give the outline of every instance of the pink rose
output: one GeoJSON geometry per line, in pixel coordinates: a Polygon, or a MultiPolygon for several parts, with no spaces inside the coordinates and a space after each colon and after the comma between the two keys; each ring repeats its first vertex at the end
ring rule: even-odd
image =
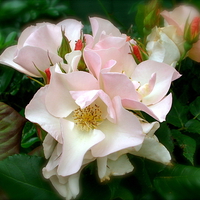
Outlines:
{"type": "Polygon", "coordinates": [[[117,28],[110,22],[101,18],[93,17],[95,18],[90,18],[90,21],[92,29],[92,36],[85,33],[86,46],[83,52],[85,62],[89,70],[95,77],[99,78],[100,71],[103,69],[107,69],[109,71],[117,72],[121,73],[125,73],[128,75],[132,74],[133,71],[136,66],[136,63],[131,54],[129,41],[128,43],[127,39],[127,35],[120,33],[119,29],[117,28]]]}
{"type": "MultiPolygon", "coordinates": [[[[79,22],[73,19],[67,19],[55,25],[48,23],[40,23],[35,26],[31,26],[27,28],[22,32],[20,38],[19,36],[18,44],[7,48],[0,57],[0,63],[6,65],[10,66],[21,72],[34,77],[41,77],[41,75],[37,69],[37,68],[42,71],[57,63],[63,62],[63,58],[59,55],[58,56],[58,51],[61,46],[62,40],[63,39],[62,30],[69,41],[69,45],[73,53],[75,46],[76,41],[80,39],[80,37],[82,26],[81,22],[79,22]]],[[[71,55],[66,58],[72,60],[71,55]]],[[[72,56],[77,56],[76,53],[72,56]]]]}
{"type": "MultiPolygon", "coordinates": [[[[86,72],[78,71],[66,74],[61,72],[59,66],[54,67],[51,68],[51,79],[49,84],[44,87],[40,88],[26,108],[25,114],[27,119],[38,124],[52,136],[56,140],[62,145],[62,153],[59,158],[57,171],[58,175],[67,176],[75,173],[79,171],[82,165],[86,153],[90,150],[93,157],[103,157],[115,152],[134,146],[141,144],[143,142],[144,136],[140,123],[137,117],[123,107],[121,103],[121,99],[119,95],[127,97],[134,98],[134,92],[131,96],[132,91],[135,88],[129,79],[129,87],[124,91],[117,92],[120,87],[113,88],[113,92],[109,90],[110,94],[105,92],[102,86],[100,86],[98,80],[91,74],[86,72]]],[[[121,83],[120,78],[118,83],[121,83]]]]}
{"type": "Polygon", "coordinates": [[[199,11],[195,8],[190,6],[182,5],[172,10],[174,11],[166,11],[166,10],[160,13],[164,17],[166,25],[172,25],[176,27],[177,29],[177,34],[184,37],[184,38],[187,43],[186,49],[185,49],[188,54],[187,55],[192,59],[198,62],[200,62],[200,58],[199,54],[200,44],[199,38],[200,30],[199,28],[200,24],[200,15],[199,11]]]}

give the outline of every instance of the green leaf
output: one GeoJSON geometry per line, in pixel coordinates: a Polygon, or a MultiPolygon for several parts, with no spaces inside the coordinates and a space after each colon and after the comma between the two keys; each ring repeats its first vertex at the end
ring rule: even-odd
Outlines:
{"type": "Polygon", "coordinates": [[[23,148],[28,148],[34,144],[36,142],[40,141],[39,137],[38,139],[36,132],[37,133],[36,127],[35,124],[32,123],[28,121],[28,123],[27,121],[22,132],[22,136],[21,145],[23,148]]]}
{"type": "Polygon", "coordinates": [[[199,178],[200,176],[200,168],[194,167],[192,166],[176,165],[172,167],[168,167],[162,172],[154,179],[154,184],[155,188],[162,197],[166,200],[186,200],[200,199],[200,192],[199,194],[200,184],[199,178]]]}
{"type": "Polygon", "coordinates": [[[11,68],[7,67],[1,67],[0,70],[0,94],[2,94],[6,89],[10,83],[14,74],[15,70],[11,68]]]}
{"type": "Polygon", "coordinates": [[[189,132],[196,133],[200,134],[200,121],[199,121],[195,119],[192,119],[188,121],[185,125],[187,131],[189,132]]]}
{"type": "Polygon", "coordinates": [[[134,199],[134,197],[130,190],[123,186],[120,186],[115,192],[115,193],[112,199],[114,199],[118,198],[126,200],[127,198],[127,200],[130,199],[134,199]]]}
{"type": "Polygon", "coordinates": [[[174,148],[174,146],[172,138],[171,131],[168,126],[166,122],[164,122],[160,124],[160,128],[155,132],[155,134],[158,138],[160,143],[162,143],[169,151],[170,152],[172,153],[174,148]]]}
{"type": "Polygon", "coordinates": [[[26,120],[24,117],[23,117],[17,112],[14,109],[2,102],[0,102],[0,160],[1,160],[12,154],[19,153],[21,136],[22,129],[26,120]]]}
{"type": "Polygon", "coordinates": [[[200,96],[199,96],[190,104],[189,108],[191,113],[193,114],[194,118],[196,118],[200,120],[200,96]]]}
{"type": "Polygon", "coordinates": [[[142,36],[143,38],[144,32],[143,33],[144,24],[144,19],[145,13],[144,15],[145,11],[145,5],[140,3],[139,5],[138,3],[137,9],[138,7],[135,19],[136,26],[139,34],[141,38],[142,36]]]}
{"type": "Polygon", "coordinates": [[[194,164],[194,156],[196,148],[196,141],[192,138],[188,136],[181,133],[180,131],[176,130],[172,130],[172,134],[174,138],[178,143],[178,144],[183,150],[183,154],[185,158],[191,162],[191,164],[194,164]]]}
{"type": "MultiPolygon", "coordinates": [[[[79,197],[78,195],[77,200],[105,200],[103,199],[107,200],[110,199],[110,191],[108,186],[104,183],[100,183],[98,178],[95,177],[93,173],[93,175],[91,174],[91,170],[87,169],[85,171],[84,169],[81,175],[80,185],[81,185],[79,197]]],[[[95,163],[91,163],[92,165],[95,163]]]]}
{"type": "Polygon", "coordinates": [[[48,182],[44,179],[41,173],[41,169],[42,169],[44,163],[44,159],[40,157],[17,154],[19,155],[14,155],[7,158],[1,161],[0,162],[0,186],[7,194],[9,196],[11,200],[35,200],[52,199],[57,200],[62,199],[55,194],[48,182]]]}
{"type": "Polygon", "coordinates": [[[174,96],[173,97],[173,102],[172,107],[170,111],[167,116],[167,122],[175,126],[180,128],[184,127],[185,124],[188,120],[187,115],[189,110],[188,106],[184,105],[181,104],[178,99],[174,96]]]}

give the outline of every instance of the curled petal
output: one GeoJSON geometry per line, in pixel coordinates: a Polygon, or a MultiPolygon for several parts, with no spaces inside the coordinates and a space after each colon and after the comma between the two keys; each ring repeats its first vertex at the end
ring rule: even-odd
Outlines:
{"type": "Polygon", "coordinates": [[[113,101],[114,107],[116,111],[116,117],[117,119],[116,124],[112,123],[107,120],[106,120],[101,124],[97,127],[106,135],[105,139],[100,142],[91,148],[92,153],[94,157],[102,157],[118,151],[121,150],[138,145],[142,143],[144,138],[144,133],[143,135],[141,125],[137,117],[135,116],[130,112],[126,110],[122,107],[120,97],[115,97],[113,101]]]}
{"type": "Polygon", "coordinates": [[[62,143],[61,131],[60,126],[60,119],[53,116],[49,114],[49,113],[46,109],[45,104],[46,92],[48,88],[48,84],[47,86],[40,88],[36,93],[33,98],[27,106],[26,105],[25,112],[25,117],[32,122],[35,123],[39,124],[46,132],[50,133],[53,138],[59,142],[62,143]]]}
{"type": "Polygon", "coordinates": [[[28,69],[24,68],[15,62],[13,60],[16,55],[17,50],[17,46],[16,45],[14,46],[8,47],[0,56],[0,63],[12,67],[20,72],[28,75],[34,77],[38,77],[40,76],[39,72],[35,69],[35,67],[32,69],[28,69]]]}
{"type": "Polygon", "coordinates": [[[132,151],[130,152],[131,154],[146,158],[151,160],[165,164],[169,164],[171,160],[171,156],[168,150],[158,141],[156,136],[152,136],[154,137],[145,137],[144,141],[142,145],[142,146],[139,151],[132,151]]]}
{"type": "Polygon", "coordinates": [[[140,102],[129,99],[123,99],[122,102],[123,106],[127,109],[133,110],[137,110],[145,112],[149,115],[153,117],[155,119],[161,122],[165,121],[166,116],[168,113],[171,107],[172,103],[172,95],[170,94],[164,98],[159,102],[153,105],[147,106],[144,104],[140,102]]]}

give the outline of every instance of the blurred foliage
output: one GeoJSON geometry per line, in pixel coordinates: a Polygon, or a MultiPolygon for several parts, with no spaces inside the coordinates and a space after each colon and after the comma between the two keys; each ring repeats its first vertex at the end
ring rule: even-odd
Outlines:
{"type": "MultiPolygon", "coordinates": [[[[96,167],[95,163],[89,165],[83,172],[80,183],[81,187],[81,195],[76,199],[91,199],[118,200],[122,199],[126,200],[133,199],[139,200],[162,199],[194,199],[199,196],[198,192],[200,188],[199,175],[200,177],[200,161],[199,157],[200,149],[200,92],[199,88],[200,82],[200,64],[186,58],[181,65],[179,72],[184,75],[172,84],[171,91],[173,94],[173,106],[167,117],[167,121],[162,123],[156,134],[162,144],[164,144],[171,154],[173,158],[173,166],[165,166],[161,164],[141,158],[129,155],[131,161],[135,168],[133,172],[127,176],[123,177],[112,177],[110,182],[106,183],[100,183],[96,178],[96,167]]],[[[0,53],[7,47],[17,43],[17,39],[24,28],[32,24],[45,21],[56,23],[68,17],[78,19],[86,23],[85,30],[90,32],[90,28],[87,26],[88,20],[88,16],[99,16],[110,20],[124,32],[136,37],[142,37],[136,34],[140,28],[140,18],[137,19],[136,14],[140,5],[145,3],[149,0],[86,0],[88,1],[77,0],[0,0],[0,53]]],[[[43,197],[54,199],[61,199],[50,186],[48,182],[44,181],[40,173],[41,169],[44,164],[43,158],[39,157],[23,155],[15,155],[0,161],[0,186],[10,195],[11,199],[16,199],[20,194],[20,199],[35,199],[34,193],[39,200],[38,194],[42,191],[43,197]],[[41,184],[41,187],[29,188],[26,184],[37,186],[41,184]],[[9,169],[15,178],[14,183],[9,173],[9,169]],[[24,160],[26,161],[26,168],[23,165],[24,160]],[[32,175],[30,169],[35,170],[32,175]],[[26,190],[26,194],[18,191],[22,191],[26,190]],[[29,180],[31,174],[33,180],[29,180]],[[30,197],[29,192],[33,195],[30,197]],[[17,175],[20,170],[19,177],[17,175]]],[[[25,107],[38,89],[40,85],[30,79],[26,76],[8,67],[1,65],[0,70],[0,101],[12,107],[23,116],[25,107]]],[[[21,144],[21,153],[29,153],[32,149],[41,144],[36,128],[30,123],[24,127],[21,144]]],[[[192,0],[160,0],[161,7],[169,9],[176,5],[183,3],[193,5],[200,9],[200,1],[192,0]]],[[[0,199],[5,195],[0,192],[0,199]]],[[[14,130],[17,127],[9,127],[14,130]]],[[[5,126],[1,129],[6,131],[5,126]]],[[[8,142],[8,146],[12,143],[8,142]]]]}

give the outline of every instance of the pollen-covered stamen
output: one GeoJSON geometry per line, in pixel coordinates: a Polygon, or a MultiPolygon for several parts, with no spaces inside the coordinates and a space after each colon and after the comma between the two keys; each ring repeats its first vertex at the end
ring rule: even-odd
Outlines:
{"type": "Polygon", "coordinates": [[[98,125],[103,121],[102,117],[102,113],[99,106],[95,104],[96,105],[90,105],[83,109],[79,108],[75,110],[73,116],[75,123],[78,127],[80,130],[88,132],[93,129],[97,128],[98,125]]]}

